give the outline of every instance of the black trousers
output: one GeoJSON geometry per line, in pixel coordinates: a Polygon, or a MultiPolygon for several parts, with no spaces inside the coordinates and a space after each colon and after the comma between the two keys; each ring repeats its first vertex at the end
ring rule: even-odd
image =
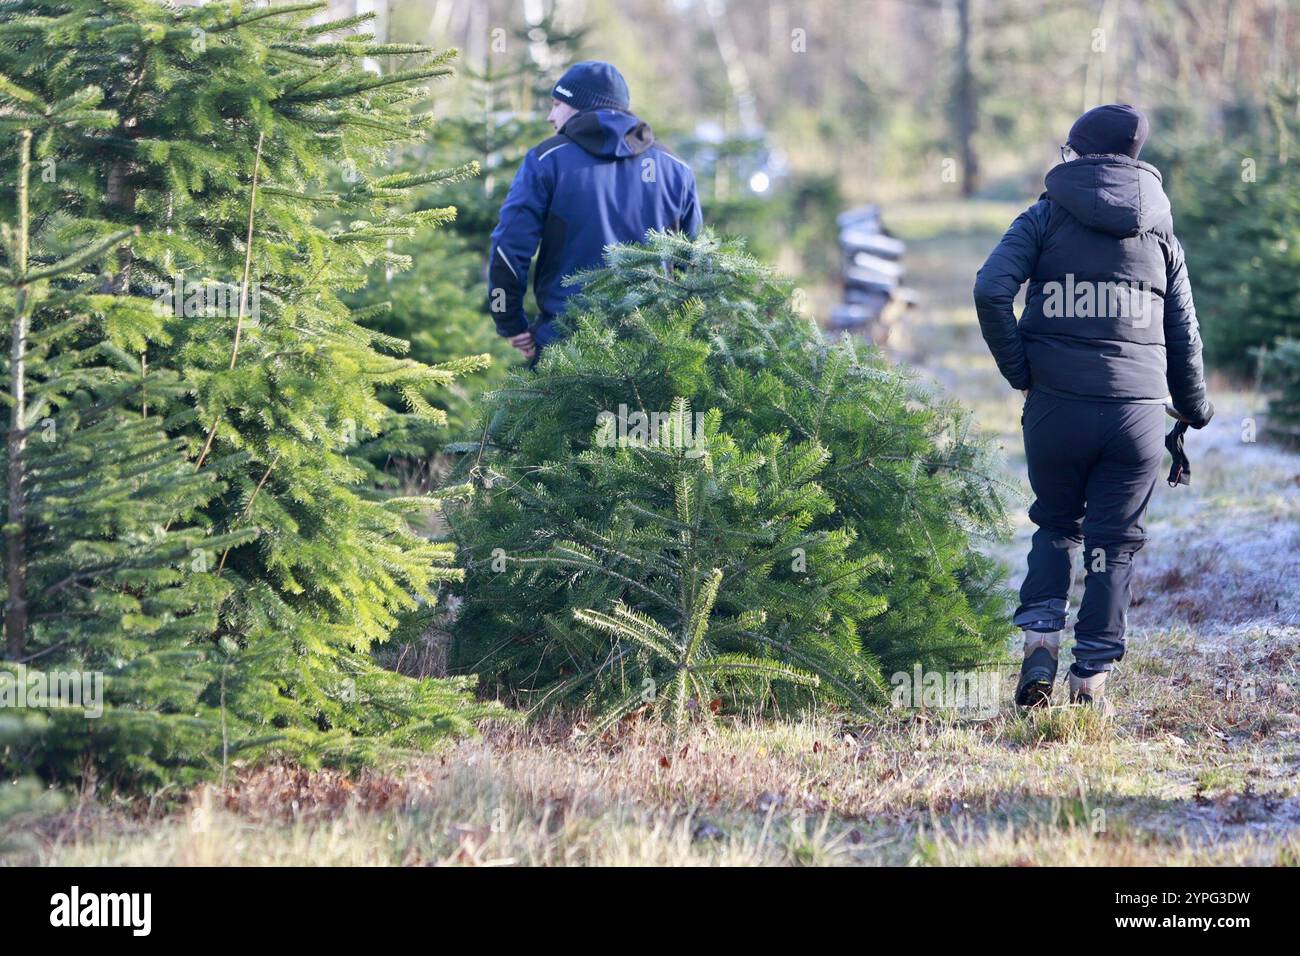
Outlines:
{"type": "Polygon", "coordinates": [[[1164,451],[1164,409],[1160,404],[1112,403],[1065,399],[1033,389],[1026,400],[1022,420],[1029,479],[1035,498],[1028,515],[1036,526],[1014,623],[1027,630],[1056,631],[1064,628],[1075,553],[1084,548],[1085,588],[1075,625],[1075,659],[1079,666],[1096,671],[1109,670],[1123,655],[1134,558],[1146,541],[1142,520],[1156,482],[1164,451]]]}

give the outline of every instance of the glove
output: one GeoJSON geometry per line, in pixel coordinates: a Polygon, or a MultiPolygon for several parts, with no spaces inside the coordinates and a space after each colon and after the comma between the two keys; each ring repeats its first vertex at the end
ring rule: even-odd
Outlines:
{"type": "Polygon", "coordinates": [[[1169,476],[1167,480],[1171,488],[1181,484],[1190,486],[1190,479],[1191,473],[1190,462],[1184,450],[1184,438],[1189,424],[1184,421],[1178,421],[1166,436],[1164,442],[1165,446],[1170,453],[1173,460],[1169,476]]]}

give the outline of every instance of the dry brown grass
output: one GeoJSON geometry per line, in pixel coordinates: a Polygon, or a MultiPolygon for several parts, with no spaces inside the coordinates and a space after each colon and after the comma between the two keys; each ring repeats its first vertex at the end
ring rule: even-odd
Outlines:
{"type": "Polygon", "coordinates": [[[179,811],[109,811],[93,800],[43,819],[11,862],[82,864],[655,864],[918,864],[1273,863],[1300,860],[1300,795],[1295,663],[1300,631],[1253,633],[1217,650],[1198,650],[1193,634],[1178,632],[1165,645],[1149,641],[1116,680],[1117,713],[1111,718],[1062,705],[1026,718],[1009,709],[986,721],[961,721],[939,714],[891,711],[865,727],[820,717],[787,724],[727,722],[692,728],[677,742],[658,725],[629,724],[610,739],[585,747],[570,725],[490,727],[484,735],[390,772],[341,773],[277,766],[244,774],[229,786],[195,789],[179,811]],[[1170,676],[1166,660],[1171,653],[1190,658],[1192,667],[1170,676]],[[1254,691],[1236,681],[1243,672],[1255,675],[1254,691]]]}

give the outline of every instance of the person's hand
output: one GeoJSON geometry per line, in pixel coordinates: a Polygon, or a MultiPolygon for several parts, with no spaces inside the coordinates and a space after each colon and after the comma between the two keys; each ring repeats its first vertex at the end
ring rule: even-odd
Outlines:
{"type": "Polygon", "coordinates": [[[1204,411],[1199,417],[1193,418],[1181,412],[1174,406],[1171,398],[1166,398],[1164,407],[1167,415],[1198,430],[1203,428],[1213,419],[1215,412],[1214,404],[1206,399],[1204,411]]]}
{"type": "Polygon", "coordinates": [[[530,331],[526,331],[517,335],[509,337],[508,341],[510,345],[520,351],[524,358],[530,360],[536,355],[536,345],[530,331]]]}

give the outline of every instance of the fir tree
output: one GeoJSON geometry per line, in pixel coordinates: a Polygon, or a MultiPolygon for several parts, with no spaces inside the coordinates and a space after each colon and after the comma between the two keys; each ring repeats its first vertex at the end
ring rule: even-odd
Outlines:
{"type": "MultiPolygon", "coordinates": [[[[456,380],[430,400],[445,416],[445,422],[427,421],[426,427],[414,428],[408,420],[399,432],[390,428],[381,441],[369,443],[361,450],[380,468],[398,460],[425,459],[445,445],[447,430],[456,435],[464,433],[477,415],[476,402],[479,393],[501,383],[505,366],[519,357],[499,335],[485,310],[484,253],[467,239],[449,229],[429,230],[394,244],[394,252],[410,259],[412,268],[396,272],[385,264],[371,270],[369,283],[347,299],[356,307],[359,322],[387,336],[409,342],[412,359],[438,365],[464,355],[488,354],[492,363],[456,380]]],[[[417,211],[463,196],[465,192],[437,186],[424,190],[412,207],[417,211]]],[[[384,396],[391,408],[400,408],[404,401],[401,395],[388,393],[384,396]]]]}
{"type": "Polygon", "coordinates": [[[1279,438],[1294,441],[1300,433],[1300,356],[1294,342],[1300,338],[1300,276],[1296,250],[1300,248],[1300,191],[1296,187],[1295,159],[1288,160],[1289,145],[1300,138],[1300,94],[1276,89],[1243,135],[1151,157],[1163,171],[1178,214],[1178,233],[1185,245],[1208,362],[1236,375],[1249,375],[1271,393],[1266,430],[1279,438]]]}
{"type": "Polygon", "coordinates": [[[218,479],[230,463],[217,463],[207,474],[197,474],[162,420],[145,414],[145,403],[174,401],[184,392],[172,371],[139,371],[130,354],[159,339],[162,322],[149,303],[95,292],[93,264],[120,247],[133,231],[122,229],[83,246],[61,244],[56,227],[32,232],[33,129],[43,152],[61,135],[79,136],[112,123],[112,114],[98,108],[101,92],[90,87],[52,105],[0,78],[0,94],[7,102],[0,129],[17,130],[14,222],[4,224],[3,301],[9,315],[5,394],[11,424],[5,435],[5,668],[0,673],[0,693],[10,705],[27,704],[27,685],[55,674],[87,675],[90,683],[73,682],[107,699],[76,701],[67,677],[36,701],[10,712],[32,732],[8,744],[14,763],[56,775],[73,772],[93,743],[86,713],[95,711],[94,747],[107,753],[130,742],[136,772],[152,772],[199,740],[196,704],[212,671],[193,642],[212,634],[228,583],[188,571],[196,555],[249,541],[252,530],[215,535],[191,519],[222,490],[218,479]]]}
{"type": "Polygon", "coordinates": [[[1268,408],[1269,412],[1267,430],[1279,439],[1293,443],[1300,443],[1300,338],[1279,338],[1261,357],[1263,383],[1271,393],[1268,408]]]}
{"type": "Polygon", "coordinates": [[[582,52],[591,29],[590,25],[571,16],[573,8],[561,9],[561,3],[540,4],[539,16],[530,19],[513,33],[517,42],[526,52],[526,56],[515,57],[520,70],[530,81],[533,103],[529,105],[543,116],[550,110],[553,87],[570,64],[582,58],[582,52]]]}
{"type": "Polygon", "coordinates": [[[682,694],[707,713],[717,691],[730,706],[790,705],[818,698],[856,709],[883,699],[886,675],[914,664],[947,669],[985,661],[1009,632],[996,568],[974,549],[974,537],[998,532],[1004,523],[1001,492],[963,411],[934,397],[850,338],[831,345],[791,305],[791,290],[731,242],[656,234],[644,245],[612,248],[567,315],[574,336],[545,351],[535,373],[515,373],[485,410],[483,441],[462,447],[464,474],[481,489],[448,513],[467,574],[452,663],[480,673],[534,707],[569,701],[597,707],[608,720],[646,701],[680,716],[682,694]],[[682,423],[689,407],[701,414],[692,428],[682,423]],[[697,610],[708,604],[707,628],[697,610]]]}
{"type": "Polygon", "coordinates": [[[1265,115],[1268,122],[1258,122],[1248,137],[1225,143],[1219,141],[1152,159],[1164,170],[1176,208],[1178,233],[1184,243],[1209,363],[1240,373],[1255,373],[1259,349],[1269,349],[1278,339],[1300,337],[1300,275],[1296,250],[1300,248],[1300,191],[1296,187],[1296,161],[1287,159],[1289,145],[1300,139],[1300,93],[1278,90],[1270,97],[1265,115]]]}
{"type": "MultiPolygon", "coordinates": [[[[186,588],[209,592],[215,605],[207,619],[193,614],[191,639],[211,669],[159,671],[192,679],[193,689],[171,701],[178,713],[220,714],[223,731],[216,741],[205,723],[181,761],[207,770],[238,754],[273,751],[342,760],[429,741],[449,729],[464,730],[478,710],[466,706],[461,682],[412,681],[376,667],[369,653],[406,612],[434,599],[439,584],[458,578],[450,548],[414,534],[406,519],[438,505],[432,498],[384,498],[369,487],[362,448],[396,423],[381,394],[400,394],[411,422],[439,422],[432,397],[485,360],[476,357],[429,367],[404,356],[405,343],[366,329],[344,300],[378,263],[400,270],[410,263],[389,244],[451,220],[452,208],[409,209],[410,191],[453,175],[436,169],[391,174],[379,168],[393,149],[427,135],[431,121],[415,104],[429,99],[425,83],[448,74],[451,55],[416,46],[380,43],[352,30],[368,18],[307,25],[324,3],[245,9],[236,2],[177,8],[146,1],[23,0],[0,11],[0,72],[42,103],[62,103],[94,89],[110,126],[51,137],[43,147],[55,176],[32,210],[32,242],[55,250],[80,241],[98,248],[126,228],[137,232],[88,266],[105,328],[117,328],[120,314],[156,316],[159,301],[171,306],[147,335],[128,336],[118,353],[144,382],[135,398],[120,395],[109,404],[138,412],[141,448],[153,433],[180,444],[188,480],[156,496],[176,513],[155,520],[184,544],[203,536],[212,552],[186,568],[186,588]],[[402,57],[402,67],[379,75],[361,68],[366,57],[402,57]],[[227,285],[238,291],[224,300],[213,293],[227,285]]],[[[126,740],[119,751],[96,754],[118,768],[131,767],[137,748],[126,740]]],[[[45,651],[59,643],[51,632],[31,651],[45,651]]]]}

